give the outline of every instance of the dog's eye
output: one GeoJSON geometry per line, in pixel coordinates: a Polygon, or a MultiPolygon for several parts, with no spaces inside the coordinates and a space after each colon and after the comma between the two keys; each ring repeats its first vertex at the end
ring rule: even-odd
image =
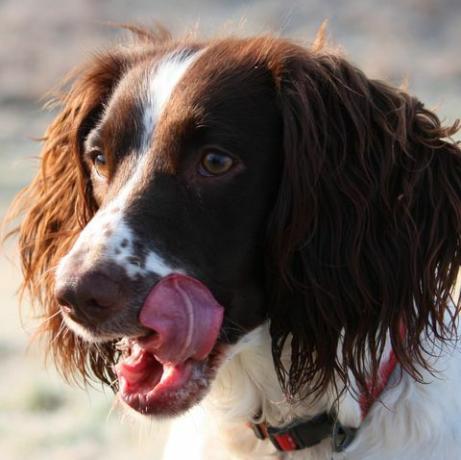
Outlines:
{"type": "Polygon", "coordinates": [[[108,171],[108,167],[105,155],[102,151],[98,149],[95,149],[91,151],[91,155],[93,163],[94,168],[97,174],[101,177],[107,177],[108,171]]]}
{"type": "Polygon", "coordinates": [[[204,176],[216,176],[224,174],[228,172],[234,165],[234,159],[229,155],[223,152],[215,151],[208,151],[202,158],[199,168],[199,173],[204,176]]]}

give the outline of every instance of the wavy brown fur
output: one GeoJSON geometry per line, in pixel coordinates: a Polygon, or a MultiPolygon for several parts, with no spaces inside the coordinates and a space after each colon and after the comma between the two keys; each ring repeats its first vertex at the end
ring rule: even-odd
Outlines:
{"type": "Polygon", "coordinates": [[[8,219],[12,219],[25,212],[24,218],[18,229],[12,232],[19,234],[19,246],[23,275],[22,293],[28,293],[33,304],[39,307],[44,320],[38,333],[47,335],[47,344],[59,370],[69,379],[83,377],[84,381],[94,377],[108,384],[114,380],[112,366],[116,352],[113,344],[97,345],[87,344],[64,325],[54,294],[54,271],[59,261],[68,251],[81,230],[88,222],[97,210],[87,173],[81,160],[83,140],[95,122],[118,79],[130,64],[146,56],[135,47],[140,43],[150,42],[151,52],[156,52],[151,45],[169,42],[171,37],[165,30],[149,31],[130,26],[123,26],[138,36],[138,41],[129,48],[120,48],[97,56],[83,67],[75,71],[66,81],[73,82],[69,91],[58,99],[54,104],[63,106],[61,111],[45,133],[40,160],[40,170],[32,182],[17,197],[10,210],[8,219]]]}
{"type": "MultiPolygon", "coordinates": [[[[274,358],[281,382],[293,398],[323,391],[338,376],[348,384],[348,369],[362,385],[376,374],[388,331],[398,360],[417,380],[420,376],[419,365],[429,369],[421,339],[431,333],[434,340],[452,340],[455,329],[442,322],[460,264],[461,196],[461,151],[456,143],[446,139],[458,130],[458,124],[444,128],[435,114],[424,108],[419,101],[379,81],[370,80],[341,57],[323,49],[321,36],[310,51],[279,39],[260,39],[263,54],[277,84],[284,131],[282,176],[278,196],[268,224],[267,276],[274,358]],[[292,335],[292,364],[287,370],[280,358],[283,344],[292,335]],[[401,335],[402,324],[406,330],[404,341],[401,335]],[[371,358],[371,371],[367,359],[367,349],[371,358]]],[[[94,376],[108,383],[112,378],[111,365],[116,357],[111,343],[103,349],[83,342],[63,326],[53,294],[53,269],[96,209],[80,158],[82,141],[124,68],[149,53],[149,46],[169,41],[169,36],[131,28],[139,36],[139,44],[99,56],[79,74],[63,102],[63,109],[46,133],[39,174],[18,199],[15,208],[27,211],[18,233],[24,276],[24,288],[42,308],[47,319],[42,331],[50,334],[49,345],[57,364],[68,375],[94,376]]],[[[452,299],[459,309],[460,298],[452,299]]]]}
{"type": "Polygon", "coordinates": [[[443,128],[437,116],[408,94],[379,81],[367,79],[362,72],[335,54],[297,49],[286,61],[280,76],[280,103],[284,126],[284,165],[278,198],[270,220],[268,235],[270,243],[270,286],[273,297],[271,316],[274,357],[279,376],[288,394],[294,397],[321,392],[338,376],[348,384],[348,369],[362,386],[375,379],[388,331],[397,359],[408,372],[419,380],[421,367],[431,369],[424,352],[437,352],[429,344],[455,338],[455,325],[443,323],[447,304],[452,301],[460,309],[460,299],[451,297],[461,262],[461,152],[457,143],[446,139],[459,130],[459,123],[443,128]],[[290,369],[284,368],[281,359],[283,345],[291,334],[292,362],[290,369]],[[427,351],[422,344],[423,338],[430,338],[427,351]]]}

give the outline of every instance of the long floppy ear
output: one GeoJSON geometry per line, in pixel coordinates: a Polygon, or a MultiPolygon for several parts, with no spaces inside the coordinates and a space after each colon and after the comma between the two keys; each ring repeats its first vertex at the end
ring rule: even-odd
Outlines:
{"type": "Polygon", "coordinates": [[[75,80],[67,94],[58,101],[64,107],[46,131],[43,141],[39,171],[29,186],[23,190],[12,205],[11,212],[13,216],[26,213],[18,229],[20,256],[24,279],[21,292],[28,292],[33,304],[39,307],[43,322],[39,332],[48,334],[49,349],[58,367],[66,377],[74,377],[79,373],[85,379],[92,374],[106,383],[110,378],[103,356],[67,329],[63,322],[53,295],[54,285],[54,271],[60,258],[66,254],[78,234],[96,211],[96,204],[93,199],[87,174],[81,160],[82,143],[86,135],[96,122],[104,104],[123,70],[125,62],[121,54],[107,53],[96,58],[86,66],[75,73],[75,80]]]}
{"type": "Polygon", "coordinates": [[[281,380],[289,396],[319,393],[339,377],[347,385],[350,371],[362,386],[376,379],[379,363],[388,333],[398,361],[415,379],[422,379],[418,366],[431,370],[425,352],[431,352],[435,340],[448,340],[456,332],[454,322],[444,323],[447,314],[453,318],[460,306],[460,298],[452,298],[461,259],[461,152],[457,144],[447,139],[458,130],[458,124],[444,128],[435,114],[428,110],[416,99],[379,81],[369,80],[364,74],[337,55],[293,47],[284,61],[279,76],[279,100],[283,121],[283,168],[278,196],[269,224],[269,268],[268,283],[272,300],[270,313],[274,360],[281,380]],[[291,340],[291,367],[284,367],[281,357],[283,344],[291,340]],[[452,300],[457,311],[446,308],[452,300]]]}
{"type": "Polygon", "coordinates": [[[28,293],[33,304],[38,308],[42,321],[37,335],[46,334],[49,350],[58,368],[68,379],[82,377],[84,381],[94,377],[109,384],[115,380],[111,365],[116,357],[116,351],[113,344],[92,345],[83,341],[65,326],[54,296],[54,271],[59,261],[69,250],[79,233],[98,209],[93,197],[88,174],[82,161],[82,147],[85,137],[100,118],[105,104],[122,75],[131,66],[156,54],[160,48],[170,46],[172,38],[168,31],[158,24],[151,29],[143,28],[123,23],[120,28],[128,30],[134,36],[134,40],[109,52],[102,53],[70,76],[66,83],[72,83],[69,90],[55,101],[63,108],[45,133],[38,174],[29,185],[21,192],[13,203],[5,220],[9,222],[24,214],[22,222],[18,228],[10,232],[8,236],[18,233],[20,254],[23,273],[22,294],[28,293]]]}
{"type": "Polygon", "coordinates": [[[29,185],[18,196],[11,206],[6,221],[13,220],[24,213],[23,223],[9,234],[18,233],[20,254],[23,273],[22,294],[28,293],[32,302],[39,310],[43,321],[37,335],[46,334],[49,350],[58,368],[66,378],[76,379],[80,376],[85,381],[93,377],[111,385],[115,377],[110,364],[116,359],[116,351],[113,344],[92,345],[83,341],[65,326],[54,296],[54,271],[59,261],[69,250],[79,233],[98,209],[93,197],[88,174],[82,161],[82,145],[86,136],[99,120],[104,106],[122,75],[132,65],[156,53],[159,47],[166,46],[173,40],[168,31],[158,24],[151,29],[143,28],[128,24],[118,26],[132,33],[134,40],[125,45],[99,55],[71,75],[67,81],[72,83],[69,91],[55,101],[63,108],[45,133],[38,174],[29,185]]]}

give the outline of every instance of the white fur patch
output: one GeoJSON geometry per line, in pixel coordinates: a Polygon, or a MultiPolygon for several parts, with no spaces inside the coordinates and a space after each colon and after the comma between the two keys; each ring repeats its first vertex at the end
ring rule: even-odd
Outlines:
{"type": "MultiPolygon", "coordinates": [[[[164,277],[176,270],[165,262],[160,255],[151,250],[140,258],[135,249],[136,236],[132,230],[125,222],[123,209],[117,208],[120,201],[117,199],[106,208],[98,212],[83,230],[69,253],[59,263],[56,276],[60,277],[64,270],[65,264],[78,254],[81,259],[80,269],[85,270],[96,263],[106,261],[116,264],[125,269],[127,276],[132,279],[154,273],[164,277]]],[[[129,181],[125,187],[130,186],[129,181]]]]}
{"type": "MultiPolygon", "coordinates": [[[[429,384],[420,384],[404,372],[399,380],[400,367],[398,366],[380,400],[375,402],[365,420],[361,421],[358,401],[347,391],[340,397],[338,419],[346,426],[361,426],[354,441],[343,453],[332,452],[331,440],[326,439],[319,444],[307,449],[286,453],[283,458],[305,460],[448,460],[459,458],[461,398],[458,386],[461,379],[461,358],[459,346],[443,346],[442,357],[431,359],[437,372],[437,377],[431,376],[426,370],[421,370],[423,378],[429,384]]],[[[276,376],[271,354],[271,341],[267,323],[247,334],[237,344],[230,347],[227,359],[219,370],[210,392],[204,403],[209,417],[213,422],[207,429],[203,458],[214,459],[206,443],[220,438],[229,459],[271,459],[275,451],[268,440],[259,441],[245,423],[259,413],[261,419],[274,426],[282,426],[294,419],[304,419],[330,409],[335,401],[335,391],[328,391],[317,400],[307,399],[296,404],[292,404],[284,398],[276,376]]]]}
{"type": "Polygon", "coordinates": [[[197,59],[200,52],[191,53],[189,52],[177,52],[169,55],[153,68],[149,76],[146,92],[146,100],[144,108],[143,123],[144,127],[143,142],[144,150],[149,147],[154,128],[164,110],[167,103],[177,85],[188,69],[197,59]]]}

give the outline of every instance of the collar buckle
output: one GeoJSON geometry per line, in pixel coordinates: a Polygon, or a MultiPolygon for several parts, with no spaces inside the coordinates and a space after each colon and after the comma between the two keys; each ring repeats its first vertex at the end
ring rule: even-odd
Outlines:
{"type": "Polygon", "coordinates": [[[331,414],[323,413],[309,420],[303,421],[296,420],[290,424],[283,427],[274,427],[268,426],[267,429],[268,436],[276,448],[283,451],[298,450],[314,446],[318,444],[324,439],[332,435],[332,428],[335,424],[335,420],[331,414]]]}
{"type": "Polygon", "coordinates": [[[338,453],[343,451],[351,444],[355,437],[357,432],[357,428],[343,426],[339,421],[336,421],[333,427],[332,436],[332,443],[334,452],[338,453]]]}

